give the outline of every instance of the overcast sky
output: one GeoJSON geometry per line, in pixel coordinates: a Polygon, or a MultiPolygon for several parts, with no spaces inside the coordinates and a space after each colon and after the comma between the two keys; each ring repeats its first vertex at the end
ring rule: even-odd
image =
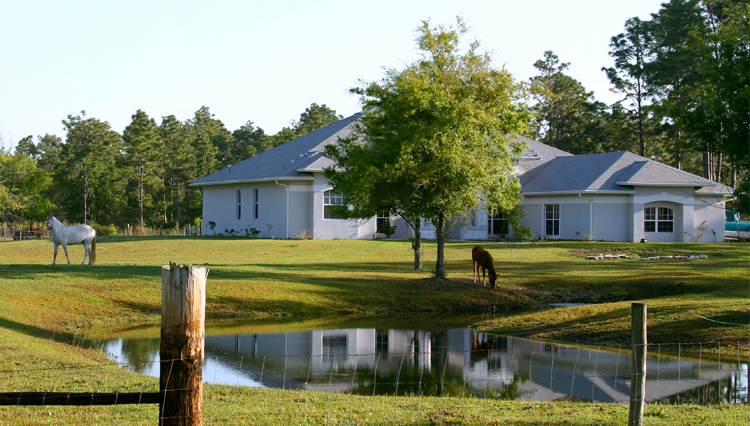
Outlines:
{"type": "Polygon", "coordinates": [[[608,45],[611,37],[623,31],[626,19],[636,16],[646,20],[660,9],[660,0],[542,0],[508,1],[413,0],[343,1],[223,0],[203,1],[177,0],[77,1],[0,0],[0,131],[7,149],[25,136],[51,134],[66,136],[60,121],[85,109],[87,116],[109,122],[113,129],[121,133],[139,108],[161,123],[161,117],[172,114],[183,122],[204,104],[231,132],[249,121],[272,135],[297,118],[312,103],[325,104],[345,117],[359,111],[359,99],[347,93],[359,80],[374,81],[383,78],[383,68],[401,68],[416,58],[415,30],[424,19],[435,25],[451,25],[460,14],[470,26],[469,38],[480,40],[484,49],[492,52],[496,67],[505,67],[519,80],[526,81],[537,73],[533,65],[547,49],[555,52],[562,61],[571,63],[568,73],[595,94],[596,99],[609,103],[617,101],[601,68],[612,66],[608,45]]]}

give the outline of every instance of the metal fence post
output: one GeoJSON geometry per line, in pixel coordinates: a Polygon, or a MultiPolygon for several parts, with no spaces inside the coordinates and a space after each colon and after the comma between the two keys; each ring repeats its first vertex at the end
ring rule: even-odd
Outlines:
{"type": "Polygon", "coordinates": [[[208,270],[204,267],[191,265],[187,266],[171,264],[162,267],[162,313],[160,355],[162,361],[160,368],[160,390],[163,394],[163,400],[159,407],[159,425],[181,425],[191,426],[203,424],[202,400],[202,372],[204,356],[205,316],[205,286],[208,270]]]}

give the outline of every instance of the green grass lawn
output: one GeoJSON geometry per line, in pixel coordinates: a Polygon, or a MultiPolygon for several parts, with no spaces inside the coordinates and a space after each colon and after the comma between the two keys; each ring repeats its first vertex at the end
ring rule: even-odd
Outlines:
{"type": "MultiPolygon", "coordinates": [[[[171,263],[204,265],[210,269],[207,285],[207,314],[209,321],[255,321],[273,326],[285,322],[324,324],[402,317],[420,321],[484,314],[478,329],[569,342],[628,344],[630,337],[630,300],[648,302],[650,343],[741,341],[741,356],[746,362],[750,357],[750,248],[745,244],[647,244],[579,242],[516,244],[482,243],[495,259],[499,277],[497,289],[490,290],[472,282],[471,249],[475,243],[449,242],[446,246],[446,280],[432,278],[436,248],[432,242],[425,243],[425,271],[413,271],[411,243],[403,241],[360,241],[262,240],[209,237],[140,238],[134,237],[103,237],[98,240],[97,266],[80,266],[83,246],[70,246],[71,265],[66,267],[62,250],[54,267],[50,240],[0,241],[0,390],[9,391],[61,388],[106,391],[134,391],[157,382],[117,368],[75,371],[73,383],[67,373],[32,376],[38,368],[87,362],[107,363],[98,352],[80,347],[80,339],[119,329],[160,324],[161,266],[171,263]],[[621,253],[644,255],[707,254],[709,258],[693,261],[669,259],[646,261],[638,259],[587,261],[586,254],[621,253]],[[587,303],[583,306],[552,310],[532,309],[542,304],[555,302],[587,303]]],[[[628,408],[617,405],[556,403],[540,404],[446,399],[378,397],[362,402],[361,397],[208,386],[206,390],[207,424],[242,424],[259,422],[259,406],[272,405],[277,411],[265,420],[270,424],[517,424],[623,424],[628,408]],[[292,413],[299,411],[301,397],[306,415],[292,421],[292,413]]],[[[16,424],[14,420],[35,413],[30,423],[87,423],[87,416],[99,416],[104,421],[153,424],[156,408],[43,408],[3,407],[0,411],[0,424],[16,424]]],[[[747,407],[649,407],[647,424],[690,424],[741,424],[750,419],[747,407]]]]}

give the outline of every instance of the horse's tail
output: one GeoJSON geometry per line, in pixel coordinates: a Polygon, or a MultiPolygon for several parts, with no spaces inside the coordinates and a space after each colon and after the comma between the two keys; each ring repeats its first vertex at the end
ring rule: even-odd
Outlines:
{"type": "Polygon", "coordinates": [[[95,264],[96,262],[96,236],[93,237],[90,249],[90,254],[89,261],[90,259],[90,264],[95,264]]]}

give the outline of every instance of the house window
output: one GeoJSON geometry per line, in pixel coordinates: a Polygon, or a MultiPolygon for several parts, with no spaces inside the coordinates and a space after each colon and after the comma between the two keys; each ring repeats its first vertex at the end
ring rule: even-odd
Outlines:
{"type": "Polygon", "coordinates": [[[346,209],[344,202],[344,198],[342,194],[337,193],[332,190],[328,190],[324,192],[324,199],[323,203],[324,209],[324,219],[343,219],[342,211],[346,209]]]}
{"type": "Polygon", "coordinates": [[[674,213],[672,209],[661,207],[649,207],[644,209],[644,228],[645,232],[655,232],[672,233],[674,230],[674,213]]]}
{"type": "Polygon", "coordinates": [[[241,190],[237,189],[239,190],[236,190],[236,219],[239,220],[241,219],[241,190]]]}
{"type": "Polygon", "coordinates": [[[559,236],[560,212],[560,204],[545,204],[545,235],[555,236],[559,236]]]}
{"type": "Polygon", "coordinates": [[[509,234],[509,224],[507,218],[500,212],[488,218],[488,235],[505,235],[509,234]]]}
{"type": "Polygon", "coordinates": [[[253,218],[258,220],[259,216],[259,191],[256,187],[256,189],[253,189],[253,218]]]}
{"type": "Polygon", "coordinates": [[[390,215],[388,209],[380,209],[377,213],[376,219],[377,223],[376,230],[377,233],[388,234],[391,230],[390,215]]]}

